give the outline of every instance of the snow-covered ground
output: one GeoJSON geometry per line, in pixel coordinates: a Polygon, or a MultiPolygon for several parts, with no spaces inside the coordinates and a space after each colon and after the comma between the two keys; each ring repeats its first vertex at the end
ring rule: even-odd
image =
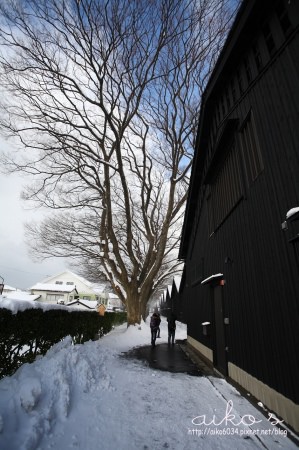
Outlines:
{"type": "MultiPolygon", "coordinates": [[[[234,388],[222,379],[213,377],[195,377],[184,374],[163,372],[149,368],[141,362],[120,357],[122,353],[136,346],[150,344],[149,324],[143,324],[141,328],[120,326],[99,341],[73,346],[70,337],[51,348],[46,355],[32,364],[25,364],[15,374],[0,381],[0,450],[15,450],[52,449],[58,450],[77,449],[82,450],[160,450],[167,449],[182,450],[205,449],[297,449],[296,445],[286,436],[287,431],[270,424],[276,419],[265,417],[234,388]]],[[[179,323],[176,338],[186,339],[186,327],[179,323]]],[[[160,343],[166,342],[166,322],[162,319],[160,343]]]]}

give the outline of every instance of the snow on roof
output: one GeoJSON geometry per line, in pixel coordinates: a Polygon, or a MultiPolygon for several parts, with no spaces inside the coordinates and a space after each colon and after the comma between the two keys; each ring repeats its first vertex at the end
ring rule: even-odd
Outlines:
{"type": "Polygon", "coordinates": [[[3,290],[8,291],[16,291],[17,289],[8,285],[5,284],[3,290]]]}
{"type": "Polygon", "coordinates": [[[218,274],[211,275],[211,276],[205,279],[201,282],[202,286],[204,284],[207,284],[208,283],[214,279],[222,278],[223,276],[223,274],[222,273],[218,273],[218,274]]]}
{"type": "Polygon", "coordinates": [[[52,276],[48,277],[41,282],[47,284],[49,281],[54,279],[64,274],[68,274],[71,276],[76,278],[81,282],[97,293],[101,293],[105,291],[106,286],[101,284],[88,281],[87,279],[81,276],[76,274],[73,272],[69,270],[64,270],[52,276]]]}
{"type": "Polygon", "coordinates": [[[76,278],[82,282],[83,283],[92,288],[93,283],[69,270],[64,270],[52,276],[48,277],[41,282],[43,283],[47,283],[47,282],[64,274],[68,274],[76,278]]]}
{"type": "Polygon", "coordinates": [[[287,212],[286,216],[286,220],[287,220],[291,219],[294,215],[299,214],[299,207],[296,207],[291,209],[287,212]]]}
{"type": "Polygon", "coordinates": [[[5,296],[0,296],[0,308],[8,309],[14,314],[20,311],[23,311],[29,309],[42,309],[43,311],[47,311],[53,309],[64,309],[70,311],[68,312],[74,311],[74,308],[68,308],[67,306],[45,303],[36,301],[28,300],[19,300],[3,297],[5,296]]]}
{"type": "Polygon", "coordinates": [[[101,285],[94,283],[92,285],[92,289],[93,289],[95,293],[102,293],[104,292],[106,287],[105,285],[101,285]]]}
{"type": "Polygon", "coordinates": [[[17,291],[13,292],[6,293],[2,296],[5,298],[11,299],[19,301],[34,301],[40,298],[40,295],[34,295],[27,292],[20,291],[17,291]]]}
{"type": "Polygon", "coordinates": [[[90,309],[95,309],[97,306],[97,301],[92,301],[80,299],[77,299],[67,303],[67,306],[81,305],[90,309]]]}
{"type": "Polygon", "coordinates": [[[50,284],[42,283],[38,283],[36,284],[30,288],[30,290],[41,291],[62,292],[69,293],[77,289],[75,287],[74,285],[70,285],[50,284]]]}

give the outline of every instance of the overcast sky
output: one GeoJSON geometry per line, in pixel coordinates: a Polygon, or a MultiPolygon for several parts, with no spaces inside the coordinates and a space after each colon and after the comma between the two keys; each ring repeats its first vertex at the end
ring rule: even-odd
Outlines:
{"type": "MultiPolygon", "coordinates": [[[[22,187],[29,179],[25,180],[19,175],[4,175],[0,173],[0,275],[4,280],[5,284],[18,288],[23,288],[27,289],[37,282],[41,281],[48,276],[53,275],[67,268],[67,264],[60,258],[54,258],[41,263],[34,263],[30,258],[28,254],[28,249],[24,241],[24,223],[33,219],[42,217],[42,213],[38,210],[27,210],[27,205],[20,198],[22,187]]],[[[0,138],[0,152],[10,144],[0,138]]]]}

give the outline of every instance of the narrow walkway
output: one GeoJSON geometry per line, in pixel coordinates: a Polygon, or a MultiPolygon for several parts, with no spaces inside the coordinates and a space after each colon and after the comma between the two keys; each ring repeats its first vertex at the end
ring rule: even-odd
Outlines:
{"type": "Polygon", "coordinates": [[[159,340],[158,339],[156,345],[153,349],[150,345],[135,348],[124,354],[125,357],[141,360],[152,368],[175,373],[186,373],[193,376],[200,376],[207,375],[204,365],[200,367],[192,361],[182,348],[180,344],[170,345],[166,343],[158,344],[159,340]]]}

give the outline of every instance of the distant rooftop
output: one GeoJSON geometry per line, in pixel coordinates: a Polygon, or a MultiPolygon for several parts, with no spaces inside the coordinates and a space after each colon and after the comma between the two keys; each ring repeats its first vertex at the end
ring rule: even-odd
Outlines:
{"type": "Polygon", "coordinates": [[[45,291],[62,292],[69,293],[76,289],[74,285],[70,285],[50,284],[42,283],[38,283],[36,284],[30,288],[31,292],[32,290],[39,291],[45,291]]]}

